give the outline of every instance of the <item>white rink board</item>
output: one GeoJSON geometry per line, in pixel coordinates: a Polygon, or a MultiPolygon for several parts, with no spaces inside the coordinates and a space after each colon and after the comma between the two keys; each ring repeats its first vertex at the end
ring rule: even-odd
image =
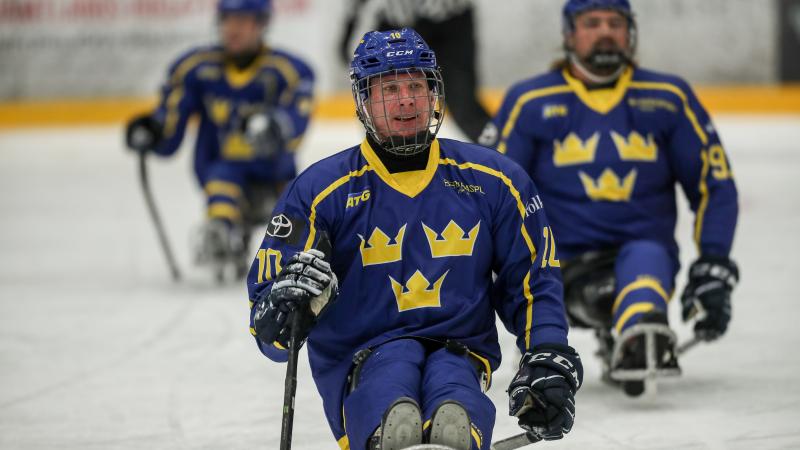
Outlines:
{"type": "MultiPolygon", "coordinates": [[[[285,366],[269,362],[259,354],[248,331],[247,297],[244,283],[219,288],[203,273],[190,269],[188,232],[202,220],[202,199],[190,175],[189,149],[184,147],[179,158],[151,165],[151,180],[165,223],[187,280],[180,285],[171,283],[139,190],[135,157],[123,151],[121,128],[73,128],[0,132],[0,391],[0,449],[273,449],[278,447],[285,366]]],[[[800,388],[795,380],[800,369],[797,288],[800,241],[800,184],[800,117],[769,118],[718,116],[717,124],[731,157],[741,196],[741,214],[734,254],[741,267],[742,282],[735,294],[732,330],[720,343],[696,347],[681,360],[685,376],[662,384],[655,401],[632,400],[601,383],[591,333],[574,330],[570,340],[582,353],[586,367],[586,384],[577,396],[577,421],[573,432],[558,444],[542,443],[530,448],[706,448],[800,448],[800,388]]],[[[300,360],[294,449],[314,450],[337,448],[326,425],[304,351],[300,360]]],[[[361,128],[354,122],[315,123],[304,145],[303,164],[358,142],[361,128]]],[[[499,410],[495,439],[518,433],[515,422],[506,416],[505,388],[511,377],[515,351],[511,337],[502,330],[507,359],[495,376],[491,395],[499,410]]],[[[696,255],[690,240],[690,217],[682,215],[679,234],[685,263],[696,255]]],[[[689,328],[678,324],[676,331],[683,340],[691,336],[689,328]]],[[[672,304],[671,319],[679,324],[679,308],[672,304]]],[[[684,273],[679,274],[678,289],[682,289],[684,273]]]]}

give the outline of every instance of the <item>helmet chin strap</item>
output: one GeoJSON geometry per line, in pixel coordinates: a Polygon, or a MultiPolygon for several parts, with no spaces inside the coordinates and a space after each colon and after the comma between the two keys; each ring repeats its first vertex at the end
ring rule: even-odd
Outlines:
{"type": "Polygon", "coordinates": [[[568,54],[569,60],[572,66],[585,78],[593,84],[608,84],[618,79],[626,68],[628,64],[621,64],[619,68],[616,71],[609,75],[598,75],[594,73],[582,63],[575,53],[570,51],[568,54]]]}

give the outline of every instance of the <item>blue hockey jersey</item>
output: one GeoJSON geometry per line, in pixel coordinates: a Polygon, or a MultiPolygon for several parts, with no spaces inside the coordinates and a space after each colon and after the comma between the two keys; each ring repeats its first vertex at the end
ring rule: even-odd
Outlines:
{"type": "MultiPolygon", "coordinates": [[[[405,335],[441,340],[453,339],[465,344],[476,358],[483,361],[489,374],[500,364],[501,356],[495,324],[495,311],[509,330],[516,335],[519,348],[524,351],[543,343],[568,343],[558,258],[542,203],[529,176],[514,162],[483,147],[439,138],[432,143],[426,169],[411,172],[389,173],[367,141],[312,165],[288,186],[277,206],[247,280],[251,302],[267,294],[282,265],[298,251],[312,247],[323,232],[333,245],[331,265],[339,281],[340,293],[309,334],[307,343],[312,373],[322,397],[327,418],[337,440],[346,436],[341,411],[347,375],[356,352],[405,335]]],[[[263,354],[276,361],[286,361],[287,353],[279,344],[258,344],[263,354]]]]}
{"type": "Polygon", "coordinates": [[[687,84],[680,78],[630,67],[613,88],[589,90],[565,70],[558,70],[518,83],[509,90],[494,121],[498,133],[497,149],[522,165],[535,181],[548,208],[548,216],[557,235],[562,258],[571,258],[586,251],[614,247],[633,239],[647,239],[659,242],[669,249],[677,266],[678,251],[674,236],[676,217],[675,184],[681,186],[695,215],[694,237],[700,252],[727,257],[731,248],[738,212],[736,188],[731,167],[710,118],[687,84]]]}
{"type": "Polygon", "coordinates": [[[167,80],[162,90],[160,104],[154,116],[163,124],[164,141],[155,149],[158,154],[167,155],[174,153],[182,141],[188,120],[192,115],[199,115],[199,125],[194,164],[201,185],[205,185],[208,166],[218,160],[252,163],[264,179],[287,180],[293,178],[296,173],[292,151],[297,147],[309,121],[314,77],[310,68],[300,59],[279,50],[264,48],[261,53],[249,66],[240,69],[225,59],[221,45],[193,49],[182,56],[171,66],[167,80]],[[243,134],[243,122],[247,116],[261,112],[272,114],[279,120],[285,132],[286,148],[279,150],[277,155],[262,155],[248,143],[243,134]]]}

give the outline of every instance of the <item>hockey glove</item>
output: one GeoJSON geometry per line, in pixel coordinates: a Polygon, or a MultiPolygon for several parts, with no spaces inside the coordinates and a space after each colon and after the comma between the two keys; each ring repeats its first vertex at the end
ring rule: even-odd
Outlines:
{"type": "Polygon", "coordinates": [[[699,259],[692,264],[689,270],[689,280],[681,298],[683,320],[686,321],[696,316],[700,318],[694,326],[696,336],[708,341],[716,339],[726,332],[731,316],[731,293],[739,281],[739,273],[737,265],[727,257],[722,257],[701,255],[699,259]]]}
{"type": "Polygon", "coordinates": [[[305,340],[314,324],[326,309],[330,301],[334,300],[338,292],[338,281],[328,262],[324,261],[324,254],[315,248],[294,255],[278,275],[268,295],[255,303],[254,326],[258,338],[263,342],[270,345],[276,341],[287,349],[290,333],[291,314],[301,314],[301,327],[300,332],[301,340],[305,340]]]}
{"type": "Polygon", "coordinates": [[[163,137],[163,126],[150,114],[144,114],[133,118],[127,125],[126,132],[126,144],[128,148],[140,152],[153,151],[161,141],[163,137]]]}
{"type": "Polygon", "coordinates": [[[270,158],[280,151],[284,145],[284,139],[282,127],[274,114],[257,113],[249,116],[244,119],[242,125],[242,131],[247,141],[254,150],[255,154],[263,158],[270,158]]]}
{"type": "Polygon", "coordinates": [[[555,344],[543,344],[522,356],[519,368],[509,387],[509,414],[518,418],[520,427],[541,437],[546,440],[560,439],[572,429],[575,415],[575,394],[582,383],[583,370],[580,358],[576,351],[567,345],[555,344]]]}

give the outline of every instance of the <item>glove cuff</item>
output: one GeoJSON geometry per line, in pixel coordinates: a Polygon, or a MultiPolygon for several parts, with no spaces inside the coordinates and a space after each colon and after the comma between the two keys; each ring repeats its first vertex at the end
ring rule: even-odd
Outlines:
{"type": "Polygon", "coordinates": [[[537,346],[530,351],[524,354],[520,362],[520,367],[524,364],[530,367],[547,367],[563,375],[568,380],[574,391],[578,390],[582,384],[583,378],[583,369],[580,357],[576,351],[571,347],[567,345],[554,343],[545,343],[537,346]]]}
{"type": "Polygon", "coordinates": [[[710,277],[724,281],[731,290],[738,284],[739,278],[739,270],[737,264],[728,257],[722,256],[703,254],[691,265],[689,272],[691,278],[710,277]]]}

